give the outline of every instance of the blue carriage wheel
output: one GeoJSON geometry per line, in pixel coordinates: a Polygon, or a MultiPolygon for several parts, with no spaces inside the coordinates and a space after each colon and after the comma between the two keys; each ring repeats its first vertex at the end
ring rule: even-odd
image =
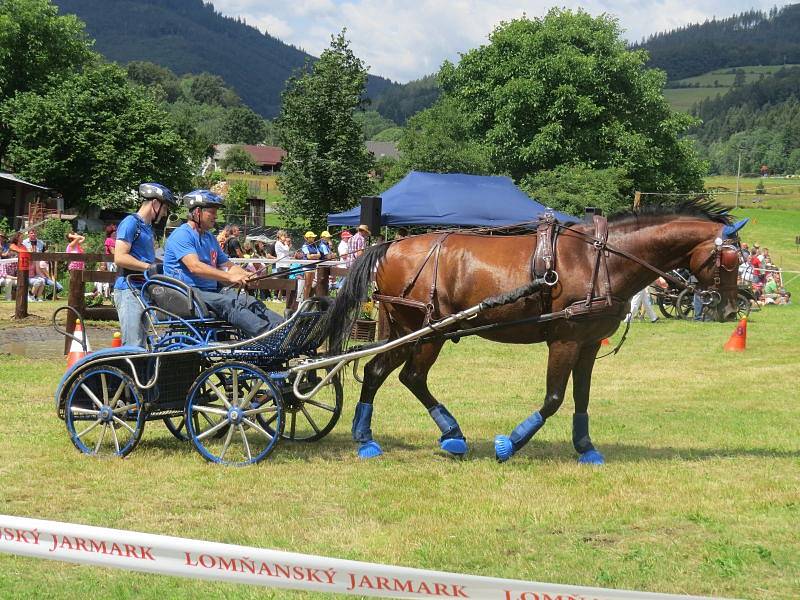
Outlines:
{"type": "Polygon", "coordinates": [[[171,434],[180,441],[187,441],[190,439],[187,431],[184,414],[176,415],[175,416],[165,417],[163,419],[164,424],[171,434]]]}
{"type": "MultiPolygon", "coordinates": [[[[286,422],[282,436],[285,439],[302,442],[312,442],[323,438],[335,427],[341,415],[343,404],[343,389],[339,373],[331,381],[320,389],[313,397],[303,401],[294,395],[292,382],[285,381],[281,386],[286,416],[286,422]]],[[[327,370],[319,369],[307,373],[300,387],[301,393],[309,393],[327,374],[327,370]]],[[[261,425],[270,432],[274,431],[272,424],[268,419],[258,418],[261,425]]]]}
{"type": "Polygon", "coordinates": [[[77,449],[86,454],[98,456],[116,456],[123,457],[132,452],[140,440],[144,429],[145,418],[140,394],[132,378],[120,369],[110,366],[98,366],[87,369],[75,380],[68,393],[65,408],[65,424],[71,440],[77,449]]]}
{"type": "Polygon", "coordinates": [[[263,370],[248,364],[234,361],[226,361],[214,365],[202,373],[191,386],[185,406],[184,420],[189,438],[197,451],[208,461],[233,466],[242,466],[259,462],[270,454],[280,439],[285,421],[284,407],[281,393],[263,370]],[[271,430],[262,426],[264,421],[270,421],[271,430]]]}

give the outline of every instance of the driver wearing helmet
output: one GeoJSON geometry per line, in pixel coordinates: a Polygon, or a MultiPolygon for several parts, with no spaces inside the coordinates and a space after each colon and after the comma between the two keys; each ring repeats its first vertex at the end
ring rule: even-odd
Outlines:
{"type": "Polygon", "coordinates": [[[232,263],[221,248],[217,239],[210,231],[215,227],[217,210],[224,205],[221,197],[207,190],[196,190],[185,195],[184,200],[188,213],[187,222],[174,230],[167,240],[164,257],[164,273],[196,288],[201,298],[216,315],[253,337],[280,324],[283,320],[279,315],[269,310],[255,298],[231,288],[220,292],[219,285],[243,284],[251,277],[251,273],[232,263]]]}
{"type": "Polygon", "coordinates": [[[114,286],[114,300],[118,313],[123,344],[145,347],[146,328],[142,318],[144,308],[129,288],[126,277],[131,274],[146,271],[155,261],[155,250],[153,225],[165,217],[170,209],[178,207],[178,201],[168,188],[157,183],[142,183],[138,189],[141,205],[138,211],[125,217],[119,224],[114,249],[114,264],[118,267],[119,275],[114,286]]]}

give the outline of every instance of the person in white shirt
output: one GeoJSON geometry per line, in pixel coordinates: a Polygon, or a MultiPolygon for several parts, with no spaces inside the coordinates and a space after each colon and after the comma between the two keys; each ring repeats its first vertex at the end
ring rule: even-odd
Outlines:
{"type": "Polygon", "coordinates": [[[341,234],[341,241],[338,245],[337,250],[339,258],[343,260],[345,259],[348,253],[348,243],[352,235],[349,230],[344,230],[341,234]]]}
{"type": "Polygon", "coordinates": [[[291,240],[286,231],[281,229],[277,233],[277,240],[275,246],[275,254],[277,261],[275,264],[276,272],[288,270],[289,266],[294,255],[291,246],[291,240]]]}

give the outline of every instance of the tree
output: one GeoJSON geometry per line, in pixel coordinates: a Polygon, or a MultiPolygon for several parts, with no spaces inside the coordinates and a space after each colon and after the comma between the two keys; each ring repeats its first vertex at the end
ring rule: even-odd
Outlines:
{"type": "Polygon", "coordinates": [[[247,200],[249,196],[248,184],[242,180],[236,180],[228,188],[227,195],[225,199],[225,210],[226,218],[230,219],[232,215],[241,216],[247,211],[247,200]]]}
{"type": "Polygon", "coordinates": [[[222,168],[226,171],[231,172],[238,171],[252,173],[259,170],[258,166],[250,154],[245,149],[240,146],[235,146],[228,149],[221,163],[222,168]]]}
{"type": "Polygon", "coordinates": [[[226,87],[224,80],[221,77],[207,73],[202,73],[193,77],[191,81],[189,92],[192,99],[199,103],[217,105],[227,107],[237,106],[240,102],[239,98],[233,91],[226,87]]]}
{"type": "Polygon", "coordinates": [[[158,181],[176,190],[186,189],[190,181],[191,168],[184,142],[171,125],[168,114],[161,109],[155,99],[128,81],[125,71],[116,65],[101,65],[75,74],[41,95],[31,92],[18,94],[0,108],[0,119],[9,124],[13,134],[7,157],[11,167],[23,177],[44,182],[63,192],[66,201],[84,208],[92,207],[125,207],[129,191],[143,181],[158,181]]]}
{"type": "Polygon", "coordinates": [[[630,207],[631,182],[625,175],[622,169],[615,168],[603,169],[593,169],[583,165],[562,165],[552,170],[539,172],[526,176],[520,185],[530,196],[549,207],[572,215],[581,216],[588,205],[603,209],[605,214],[612,214],[630,207]]]}
{"type": "MultiPolygon", "coordinates": [[[[83,23],[73,15],[59,16],[57,7],[47,0],[3,0],[0,4],[0,106],[17,93],[32,91],[39,92],[57,84],[57,80],[70,76],[75,69],[87,64],[97,57],[91,50],[91,43],[86,34],[83,23]]],[[[0,123],[0,160],[4,155],[11,136],[5,123],[0,123]]]]}
{"type": "Polygon", "coordinates": [[[222,122],[222,139],[218,141],[223,143],[246,144],[256,144],[263,143],[267,133],[267,129],[264,119],[259,115],[246,106],[237,106],[227,110],[222,122]]]}
{"type": "Polygon", "coordinates": [[[430,108],[421,112],[409,119],[398,145],[401,155],[400,165],[407,171],[416,170],[443,173],[491,174],[494,172],[488,149],[481,141],[472,137],[467,123],[469,118],[461,109],[458,102],[446,96],[430,108]]]}
{"type": "Polygon", "coordinates": [[[365,140],[374,140],[376,135],[385,130],[397,127],[394,122],[381,116],[377,111],[371,110],[359,111],[354,113],[354,118],[362,127],[365,140]]]}
{"type": "Polygon", "coordinates": [[[540,170],[551,170],[563,164],[583,164],[595,169],[621,168],[638,188],[653,191],[685,191],[701,189],[704,166],[688,143],[678,138],[694,120],[686,114],[673,113],[661,93],[666,80],[663,72],[646,69],[647,52],[627,50],[616,21],[608,16],[593,17],[585,12],[553,9],[542,19],[523,18],[499,25],[491,35],[489,44],[465,53],[457,66],[446,61],[438,75],[444,98],[454,103],[457,111],[465,117],[464,127],[471,138],[486,146],[495,172],[509,174],[517,181],[540,170]]]}
{"type": "Polygon", "coordinates": [[[363,97],[367,74],[364,64],[352,52],[343,32],[332,38],[331,44],[314,64],[303,73],[294,76],[288,81],[283,96],[282,111],[277,123],[281,146],[288,152],[283,164],[279,185],[285,200],[278,205],[278,211],[291,223],[306,222],[315,228],[325,225],[327,213],[343,211],[354,206],[359,197],[367,193],[371,187],[368,176],[374,160],[363,142],[362,129],[354,118],[354,111],[363,108],[363,97]]]}
{"type": "Polygon", "coordinates": [[[129,79],[134,82],[145,87],[159,86],[163,90],[166,102],[173,103],[183,96],[178,77],[169,69],[153,63],[145,61],[134,61],[127,64],[126,71],[129,79]]]}

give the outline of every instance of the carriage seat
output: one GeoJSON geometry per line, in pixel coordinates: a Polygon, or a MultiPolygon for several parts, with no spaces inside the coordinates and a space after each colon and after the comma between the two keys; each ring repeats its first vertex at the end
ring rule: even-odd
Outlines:
{"type": "Polygon", "coordinates": [[[155,306],[184,319],[192,319],[215,320],[216,316],[208,307],[194,288],[182,281],[162,274],[148,275],[146,283],[142,286],[142,294],[147,304],[155,306]]]}

